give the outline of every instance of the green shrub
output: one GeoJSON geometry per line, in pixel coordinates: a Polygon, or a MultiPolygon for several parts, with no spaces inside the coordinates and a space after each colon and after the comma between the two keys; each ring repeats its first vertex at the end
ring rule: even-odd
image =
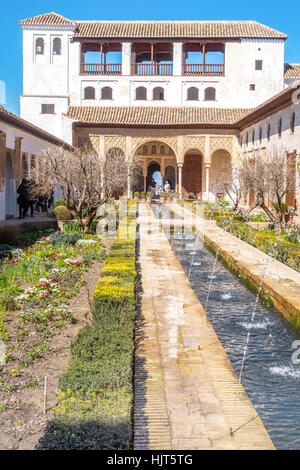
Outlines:
{"type": "Polygon", "coordinates": [[[61,206],[65,206],[65,201],[62,199],[57,199],[54,203],[54,208],[61,206]]]}
{"type": "Polygon", "coordinates": [[[55,233],[51,235],[49,239],[50,243],[54,245],[54,246],[63,244],[64,245],[75,245],[82,237],[79,233],[75,233],[55,232],[55,233]]]}
{"type": "MultiPolygon", "coordinates": [[[[280,205],[281,211],[282,213],[286,213],[288,212],[288,208],[287,204],[283,203],[281,203],[281,207],[280,205]]],[[[279,213],[279,207],[278,203],[274,203],[273,205],[277,213],[278,211],[279,213]]]]}
{"type": "Polygon", "coordinates": [[[0,243],[1,245],[5,244],[7,245],[14,244],[16,241],[18,237],[19,233],[17,228],[12,226],[6,225],[4,225],[0,227],[0,243]]]}
{"type": "Polygon", "coordinates": [[[62,220],[68,220],[72,219],[72,213],[66,206],[60,205],[54,209],[54,213],[56,218],[62,220]]]}
{"type": "Polygon", "coordinates": [[[291,243],[285,240],[280,241],[274,234],[269,231],[259,231],[243,222],[232,220],[225,217],[218,217],[216,220],[217,225],[230,233],[271,256],[283,263],[300,272],[300,246],[296,243],[291,243]]]}

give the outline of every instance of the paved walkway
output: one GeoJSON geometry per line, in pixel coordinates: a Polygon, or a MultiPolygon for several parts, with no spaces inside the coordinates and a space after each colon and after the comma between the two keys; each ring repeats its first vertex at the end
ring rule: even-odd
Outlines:
{"type": "Polygon", "coordinates": [[[226,353],[219,340],[170,245],[161,229],[158,220],[152,215],[148,206],[140,204],[138,221],[141,228],[145,227],[148,216],[153,224],[151,233],[146,230],[141,234],[139,259],[142,281],[141,308],[136,330],[135,392],[134,405],[134,449],[274,449],[272,442],[242,386],[238,386],[238,380],[226,353]],[[235,401],[237,387],[239,392],[235,401]]]}
{"type": "Polygon", "coordinates": [[[254,247],[216,226],[215,221],[205,220],[203,225],[203,219],[198,216],[192,215],[190,211],[176,204],[169,204],[170,209],[182,217],[185,217],[185,221],[188,225],[193,224],[200,228],[200,231],[204,232],[204,238],[207,244],[215,249],[219,248],[220,255],[231,267],[242,275],[246,279],[250,279],[257,287],[263,281],[263,288],[279,311],[290,320],[294,320],[298,321],[300,326],[300,273],[278,261],[254,247]]]}
{"type": "Polygon", "coordinates": [[[34,217],[28,217],[28,216],[24,219],[13,218],[5,220],[0,222],[0,226],[20,226],[26,224],[34,224],[32,225],[44,224],[55,223],[56,219],[47,215],[43,215],[35,214],[34,217]]]}

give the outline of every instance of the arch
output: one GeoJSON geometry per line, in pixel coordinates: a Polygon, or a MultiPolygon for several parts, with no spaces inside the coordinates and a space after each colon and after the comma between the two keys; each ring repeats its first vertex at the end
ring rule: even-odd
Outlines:
{"type": "Polygon", "coordinates": [[[140,86],[136,88],[135,93],[135,99],[138,100],[147,100],[147,89],[145,87],[141,86],[140,86]]]}
{"type": "Polygon", "coordinates": [[[187,90],[187,100],[191,101],[193,100],[198,101],[199,99],[199,91],[197,87],[189,87],[187,90]]]}
{"type": "Polygon", "coordinates": [[[95,100],[95,88],[91,86],[88,86],[84,88],[84,99],[87,100],[95,100]]]}
{"type": "Polygon", "coordinates": [[[232,185],[232,159],[231,155],[227,150],[223,149],[218,149],[214,151],[211,157],[210,175],[210,179],[209,183],[210,191],[215,197],[219,194],[224,194],[224,198],[226,196],[224,190],[224,182],[228,185],[232,185]]]}
{"type": "Polygon", "coordinates": [[[161,167],[160,163],[154,160],[148,163],[147,168],[147,170],[146,187],[148,191],[153,186],[152,181],[152,177],[155,181],[157,186],[162,186],[163,184],[161,172],[161,167]]]}
{"type": "Polygon", "coordinates": [[[174,166],[170,165],[169,165],[165,167],[165,182],[168,180],[170,182],[171,190],[174,190],[176,186],[176,174],[174,166]]]}
{"type": "Polygon", "coordinates": [[[204,92],[204,100],[207,101],[215,101],[216,99],[216,89],[213,87],[207,87],[204,92]]]}
{"type": "Polygon", "coordinates": [[[203,155],[199,150],[195,149],[190,149],[185,153],[182,174],[182,186],[184,190],[188,193],[192,193],[195,195],[202,193],[202,177],[203,155]]]}
{"type": "Polygon", "coordinates": [[[153,90],[153,94],[152,99],[155,100],[164,100],[164,89],[161,87],[155,87],[153,90]]]}
{"type": "Polygon", "coordinates": [[[113,98],[113,91],[111,87],[107,86],[101,89],[101,100],[112,100],[113,98]]]}
{"type": "Polygon", "coordinates": [[[15,208],[15,183],[14,179],[12,159],[10,153],[8,152],[5,159],[5,217],[8,218],[14,216],[15,208]]]}
{"type": "Polygon", "coordinates": [[[35,54],[38,55],[44,55],[44,39],[40,37],[36,39],[35,44],[35,54]]]}
{"type": "Polygon", "coordinates": [[[148,155],[151,155],[151,145],[153,144],[164,145],[166,149],[166,154],[170,155],[171,156],[176,156],[176,152],[172,144],[170,144],[162,139],[158,138],[160,137],[155,138],[151,137],[149,138],[145,138],[140,140],[137,144],[133,146],[133,153],[138,153],[143,152],[145,146],[147,146],[147,149],[148,155]]]}
{"type": "Polygon", "coordinates": [[[53,39],[53,55],[61,55],[61,38],[56,37],[56,38],[53,39]]]}

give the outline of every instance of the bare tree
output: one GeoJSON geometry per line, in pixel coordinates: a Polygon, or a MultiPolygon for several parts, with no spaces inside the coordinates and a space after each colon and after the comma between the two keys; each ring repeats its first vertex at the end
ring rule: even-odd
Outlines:
{"type": "Polygon", "coordinates": [[[258,153],[255,158],[248,158],[243,160],[242,171],[242,175],[243,185],[248,192],[252,192],[254,196],[254,202],[248,210],[248,215],[255,207],[261,207],[275,226],[276,233],[279,233],[285,227],[285,212],[283,209],[283,204],[285,196],[294,190],[295,180],[295,175],[293,169],[287,160],[287,152],[281,148],[273,147],[270,151],[258,153]],[[273,203],[277,203],[276,210],[273,203]]]}
{"type": "Polygon", "coordinates": [[[100,155],[92,148],[88,147],[71,151],[62,148],[57,150],[49,149],[45,151],[40,158],[36,169],[31,176],[32,181],[39,182],[32,184],[32,191],[37,195],[49,193],[54,188],[60,188],[64,197],[66,206],[78,221],[79,229],[84,232],[88,232],[92,223],[96,217],[98,207],[105,203],[114,196],[122,194],[127,189],[128,177],[132,178],[135,173],[134,168],[140,165],[138,159],[126,159],[125,154],[118,148],[111,149],[106,155],[100,155]]]}
{"type": "Polygon", "coordinates": [[[227,194],[233,205],[233,209],[236,211],[238,208],[243,196],[243,172],[242,167],[239,163],[235,168],[232,175],[227,173],[223,174],[223,181],[222,186],[225,193],[227,194]]]}

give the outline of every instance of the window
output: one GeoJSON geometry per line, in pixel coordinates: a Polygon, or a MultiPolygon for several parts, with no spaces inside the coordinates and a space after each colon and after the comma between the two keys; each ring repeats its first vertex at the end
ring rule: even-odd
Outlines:
{"type": "Polygon", "coordinates": [[[146,156],[148,153],[148,147],[149,146],[145,145],[143,147],[143,152],[146,156]]]}
{"type": "Polygon", "coordinates": [[[61,55],[61,39],[59,38],[54,38],[53,41],[53,55],[61,55]]]}
{"type": "Polygon", "coordinates": [[[199,93],[198,88],[194,87],[189,87],[187,91],[187,100],[194,100],[198,101],[199,99],[199,93]]]}
{"type": "Polygon", "coordinates": [[[36,55],[44,55],[44,39],[42,38],[37,38],[36,40],[35,47],[35,51],[36,55]]]}
{"type": "Polygon", "coordinates": [[[263,61],[261,60],[255,60],[255,70],[262,70],[263,66],[263,61]]]}
{"type": "Polygon", "coordinates": [[[95,98],[95,88],[90,86],[89,86],[84,89],[84,99],[87,100],[94,100],[95,98]]]}
{"type": "Polygon", "coordinates": [[[161,87],[155,87],[153,90],[153,100],[164,100],[164,89],[161,87]]]}
{"type": "Polygon", "coordinates": [[[205,89],[204,95],[204,99],[207,101],[215,101],[216,99],[216,92],[215,88],[211,87],[209,87],[205,89]]]}
{"type": "Polygon", "coordinates": [[[278,123],[278,137],[281,138],[282,132],[282,118],[279,118],[278,123]]]}
{"type": "Polygon", "coordinates": [[[253,91],[255,90],[255,84],[250,84],[250,90],[253,91]]]}
{"type": "Polygon", "coordinates": [[[161,145],[160,150],[160,152],[162,155],[165,154],[165,146],[163,145],[161,145]]]}
{"type": "Polygon", "coordinates": [[[151,153],[154,154],[156,154],[156,146],[154,145],[152,145],[151,149],[151,153]]]}
{"type": "Polygon", "coordinates": [[[291,132],[293,135],[295,128],[295,114],[294,110],[291,114],[290,122],[290,126],[291,132]]]}
{"type": "Polygon", "coordinates": [[[110,87],[103,87],[101,91],[101,99],[104,100],[112,100],[113,98],[112,94],[113,92],[112,88],[110,87]]]}
{"type": "Polygon", "coordinates": [[[147,100],[147,89],[144,87],[141,86],[136,88],[136,100],[147,100]]]}
{"type": "Polygon", "coordinates": [[[271,128],[270,123],[268,123],[267,128],[267,139],[269,142],[270,138],[271,128]]]}
{"type": "Polygon", "coordinates": [[[55,109],[54,104],[42,104],[41,107],[41,113],[44,114],[53,114],[55,113],[55,109]]]}

